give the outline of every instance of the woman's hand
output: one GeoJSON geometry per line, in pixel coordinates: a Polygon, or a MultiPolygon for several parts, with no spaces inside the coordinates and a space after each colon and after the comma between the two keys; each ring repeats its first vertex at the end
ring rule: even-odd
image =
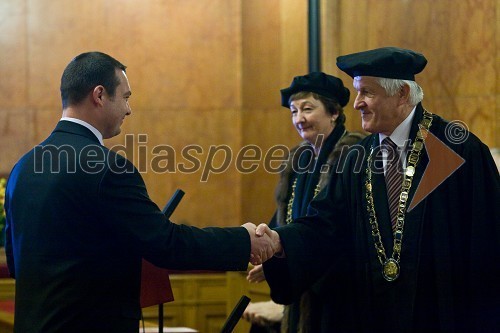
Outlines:
{"type": "Polygon", "coordinates": [[[264,302],[250,303],[247,307],[242,316],[245,319],[253,324],[256,324],[260,326],[268,326],[274,323],[280,322],[283,317],[283,305],[277,304],[271,301],[264,302]]]}
{"type": "Polygon", "coordinates": [[[256,266],[248,272],[248,274],[246,278],[249,282],[254,283],[259,283],[266,280],[264,273],[264,271],[262,265],[258,265],[256,266]]]}

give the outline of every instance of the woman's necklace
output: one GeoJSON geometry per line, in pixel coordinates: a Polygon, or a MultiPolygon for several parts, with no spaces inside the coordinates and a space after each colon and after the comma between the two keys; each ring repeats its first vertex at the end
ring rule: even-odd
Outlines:
{"type": "Polygon", "coordinates": [[[408,159],[408,165],[403,179],[397,216],[396,229],[394,233],[393,250],[392,258],[387,258],[386,252],[382,242],[375,210],[372,188],[372,158],[374,150],[373,143],[371,149],[367,162],[365,186],[366,190],[367,210],[376,252],[379,260],[382,265],[382,275],[388,281],[393,281],[397,279],[400,273],[400,259],[402,244],[403,229],[405,220],[405,211],[408,197],[416,167],[418,163],[421,152],[424,146],[424,142],[432,122],[432,113],[424,110],[423,118],[419,125],[420,129],[417,133],[417,135],[408,159]]]}
{"type": "MultiPolygon", "coordinates": [[[[286,225],[293,221],[292,213],[293,209],[293,205],[295,198],[295,191],[297,184],[297,180],[298,178],[296,177],[293,182],[291,195],[287,205],[286,225]]],[[[314,194],[313,198],[317,196],[317,195],[321,190],[319,182],[316,186],[314,190],[314,194]]]]}
{"type": "Polygon", "coordinates": [[[293,208],[293,204],[295,197],[295,191],[297,183],[297,177],[295,177],[292,187],[290,199],[289,199],[287,207],[286,224],[288,224],[292,222],[293,221],[292,212],[293,208]]]}
{"type": "MultiPolygon", "coordinates": [[[[295,177],[292,187],[291,195],[287,205],[287,213],[285,221],[287,225],[293,221],[292,213],[293,209],[293,205],[295,198],[295,189],[296,191],[297,181],[298,177],[295,177]]],[[[320,180],[318,180],[318,182],[315,187],[314,192],[313,198],[315,198],[320,191],[321,191],[320,180]]],[[[347,130],[344,130],[343,134],[342,135],[339,140],[343,138],[343,137],[347,135],[347,130]]],[[[315,157],[317,159],[319,155],[318,151],[315,157]]]]}

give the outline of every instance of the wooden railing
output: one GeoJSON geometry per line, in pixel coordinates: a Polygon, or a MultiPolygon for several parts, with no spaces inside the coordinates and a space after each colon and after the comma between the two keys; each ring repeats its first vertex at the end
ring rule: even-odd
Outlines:
{"type": "MultiPolygon", "coordinates": [[[[169,276],[175,300],[164,305],[164,327],[192,327],[202,333],[219,333],[222,326],[228,315],[242,295],[248,295],[253,302],[269,300],[269,289],[266,283],[251,284],[246,281],[246,272],[229,272],[225,273],[203,272],[178,272],[169,276]]],[[[0,278],[0,305],[4,302],[4,309],[0,309],[0,333],[13,333],[13,304],[15,292],[15,281],[10,278],[0,278]]],[[[158,312],[157,306],[142,309],[146,326],[156,325],[158,312]]],[[[242,318],[233,333],[249,333],[250,325],[242,318]]]]}

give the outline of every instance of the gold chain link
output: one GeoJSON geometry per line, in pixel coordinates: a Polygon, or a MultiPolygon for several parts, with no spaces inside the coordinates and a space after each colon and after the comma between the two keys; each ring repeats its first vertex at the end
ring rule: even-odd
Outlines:
{"type": "Polygon", "coordinates": [[[416,166],[419,160],[421,152],[424,148],[424,144],[427,133],[432,123],[432,113],[424,110],[423,118],[420,125],[425,131],[419,130],[408,159],[408,165],[404,175],[399,202],[397,217],[396,229],[394,233],[393,251],[392,258],[388,259],[382,242],[374,205],[372,179],[372,158],[374,151],[374,146],[372,145],[367,162],[365,186],[366,190],[367,210],[373,239],[378,258],[385,270],[389,261],[396,265],[397,274],[391,279],[384,276],[387,280],[392,281],[399,275],[399,265],[401,253],[403,236],[403,231],[405,219],[405,210],[416,166]]]}
{"type": "MultiPolygon", "coordinates": [[[[293,207],[293,203],[295,199],[295,191],[297,182],[297,178],[295,178],[292,186],[292,190],[290,198],[288,202],[287,207],[286,224],[288,224],[292,222],[293,221],[292,214],[293,207]]],[[[321,189],[319,183],[318,183],[315,188],[314,192],[314,196],[313,198],[317,196],[321,189]]]]}

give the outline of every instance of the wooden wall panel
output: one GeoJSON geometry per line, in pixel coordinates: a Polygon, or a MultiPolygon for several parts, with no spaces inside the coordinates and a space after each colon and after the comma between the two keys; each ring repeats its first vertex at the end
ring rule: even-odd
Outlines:
{"type": "Polygon", "coordinates": [[[265,107],[269,104],[274,107],[276,100],[276,90],[280,85],[280,77],[272,74],[280,71],[280,50],[281,45],[280,30],[280,1],[254,0],[252,1],[242,1],[242,50],[244,55],[242,63],[242,69],[243,107],[248,108],[260,108],[265,107]]]}
{"type": "Polygon", "coordinates": [[[278,90],[274,91],[280,109],[283,110],[280,104],[281,100],[279,89],[281,89],[289,86],[295,76],[304,75],[308,73],[308,21],[307,17],[308,9],[307,1],[287,0],[280,0],[281,7],[280,14],[281,27],[280,32],[281,37],[280,62],[280,68],[281,78],[278,90]]]}
{"type": "MultiPolygon", "coordinates": [[[[206,181],[201,181],[210,146],[226,145],[237,152],[240,144],[240,125],[238,108],[241,103],[239,69],[241,65],[240,26],[240,8],[238,2],[219,0],[217,4],[197,1],[176,2],[154,1],[145,3],[145,7],[139,11],[130,6],[129,11],[122,16],[122,22],[113,24],[125,27],[132,26],[129,36],[124,35],[124,42],[130,45],[130,54],[137,55],[127,60],[128,72],[133,92],[131,100],[133,115],[128,121],[127,133],[137,135],[148,133],[148,148],[166,144],[175,148],[177,163],[182,162],[181,150],[188,145],[198,145],[204,150],[198,157],[202,168],[188,175],[177,170],[170,173],[158,173],[151,169],[143,173],[151,198],[161,206],[178,187],[187,193],[172,220],[199,226],[220,225],[239,225],[239,179],[233,163],[220,175],[211,174],[206,181]],[[133,24],[126,21],[133,17],[133,24]],[[130,38],[132,43],[126,42],[130,38]]],[[[123,142],[123,134],[116,140],[123,142]]]]}
{"type": "MultiPolygon", "coordinates": [[[[286,110],[281,107],[279,90],[289,85],[293,77],[307,73],[307,2],[300,0],[184,0],[155,0],[139,2],[131,0],[70,2],[63,0],[0,0],[0,26],[3,32],[0,38],[0,131],[0,173],[8,172],[14,163],[23,153],[50,133],[60,116],[59,82],[62,71],[72,57],[84,51],[99,50],[109,53],[125,63],[133,92],[131,103],[134,112],[126,121],[121,135],[106,142],[110,146],[125,143],[125,134],[147,135],[149,151],[157,145],[174,146],[178,158],[183,147],[195,144],[205,149],[198,157],[204,164],[210,146],[227,145],[235,155],[244,145],[255,144],[265,153],[272,145],[283,144],[290,147],[300,141],[286,110]]],[[[354,95],[351,78],[336,69],[335,58],[339,55],[387,45],[396,45],[422,51],[430,62],[418,79],[425,92],[424,106],[451,120],[460,119],[489,146],[500,146],[498,131],[500,99],[498,77],[500,62],[498,55],[499,0],[447,0],[322,0],[322,62],[324,71],[341,77],[354,95]]],[[[152,199],[161,206],[176,188],[183,188],[187,194],[174,216],[173,220],[200,225],[236,225],[249,220],[259,222],[267,221],[275,208],[273,195],[278,176],[265,171],[261,163],[255,172],[244,174],[235,169],[234,159],[226,172],[209,177],[207,182],[200,181],[203,169],[191,174],[143,172],[152,199]]],[[[360,130],[360,115],[352,109],[353,96],[346,110],[347,128],[360,130]]]]}
{"type": "Polygon", "coordinates": [[[20,152],[24,152],[28,150],[32,147],[33,119],[33,114],[32,110],[26,109],[4,109],[0,108],[0,131],[1,135],[0,146],[0,176],[8,175],[20,156],[20,152]]]}
{"type": "MultiPolygon", "coordinates": [[[[344,20],[339,16],[341,5],[340,1],[323,0],[320,2],[321,10],[321,38],[322,42],[321,46],[322,60],[322,67],[324,72],[338,77],[342,79],[345,86],[350,89],[351,94],[349,103],[344,108],[344,112],[346,116],[346,120],[345,125],[348,130],[353,131],[362,131],[360,113],[353,108],[355,96],[352,84],[352,79],[339,70],[336,65],[336,58],[341,54],[342,46],[341,42],[344,34],[349,36],[350,32],[343,24],[344,20]]],[[[355,38],[347,38],[350,42],[355,42],[355,38]]]]}
{"type": "Polygon", "coordinates": [[[26,13],[26,6],[24,2],[2,1],[0,5],[0,47],[0,133],[0,175],[7,175],[19,157],[20,152],[30,148],[33,134],[33,111],[27,101],[28,90],[27,85],[27,75],[28,65],[26,61],[27,54],[26,13]]]}
{"type": "MultiPolygon", "coordinates": [[[[241,4],[231,0],[200,1],[154,0],[145,2],[113,0],[108,1],[92,0],[81,2],[70,2],[63,0],[2,0],[0,4],[1,26],[8,34],[1,35],[2,56],[7,58],[0,63],[1,83],[0,117],[2,134],[0,147],[8,151],[1,159],[0,172],[8,172],[22,154],[49,134],[61,115],[59,84],[63,69],[74,56],[83,52],[97,50],[110,54],[128,66],[127,71],[133,93],[130,102],[134,112],[124,123],[122,134],[106,142],[108,146],[125,145],[125,134],[148,136],[147,149],[150,153],[156,145],[169,145],[175,148],[178,159],[183,146],[198,145],[205,150],[198,158],[205,163],[209,147],[224,144],[237,152],[241,144],[240,108],[241,102],[241,4]]],[[[173,217],[174,220],[201,226],[212,225],[240,225],[239,175],[232,164],[223,174],[210,176],[206,182],[201,182],[202,169],[192,174],[184,174],[180,172],[160,173],[149,170],[143,173],[151,198],[161,207],[177,187],[186,190],[186,197],[173,217]]]]}
{"type": "Polygon", "coordinates": [[[494,122],[493,130],[495,134],[494,147],[496,147],[496,157],[494,154],[494,157],[497,162],[497,167],[500,167],[500,137],[499,133],[500,121],[500,62],[500,0],[497,0],[495,5],[496,9],[495,12],[496,14],[494,22],[496,22],[495,33],[496,38],[495,41],[495,61],[494,65],[496,76],[495,99],[492,104],[491,107],[496,115],[494,122]]]}
{"type": "MultiPolygon", "coordinates": [[[[416,50],[424,54],[428,60],[428,64],[422,73],[417,76],[417,82],[424,88],[425,97],[423,103],[425,107],[449,120],[458,120],[463,122],[489,146],[498,146],[498,104],[494,103],[498,96],[498,41],[497,16],[499,1],[495,0],[473,1],[431,0],[407,1],[397,0],[342,0],[336,6],[329,4],[329,18],[338,23],[329,25],[337,31],[325,31],[325,46],[330,49],[326,61],[328,69],[335,67],[335,56],[385,46],[397,46],[416,50]]],[[[338,73],[345,82],[353,82],[346,74],[338,73]]]]}
{"type": "MultiPolygon", "coordinates": [[[[147,1],[138,6],[136,1],[105,1],[91,0],[80,3],[61,0],[49,1],[34,0],[29,3],[30,13],[28,18],[30,42],[31,85],[37,87],[58,82],[62,71],[72,57],[84,51],[98,50],[111,54],[129,67],[128,71],[135,74],[135,81],[131,82],[132,88],[137,91],[137,103],[147,108],[199,108],[206,109],[237,106],[239,102],[238,71],[240,59],[239,36],[239,6],[237,2],[225,0],[202,2],[194,0],[186,1],[147,1]]],[[[37,101],[37,106],[60,106],[59,96],[40,89],[32,89],[32,98],[37,101]]]]}
{"type": "MultiPolygon", "coordinates": [[[[274,193],[279,177],[278,173],[275,171],[279,162],[273,162],[268,166],[264,161],[271,151],[271,147],[280,146],[290,148],[299,142],[300,138],[297,133],[291,122],[290,112],[277,105],[274,109],[258,110],[245,110],[242,122],[246,137],[246,145],[256,145],[262,152],[262,157],[258,169],[254,172],[248,174],[242,175],[241,201],[242,209],[242,222],[251,221],[257,223],[269,222],[276,207],[274,193]],[[254,124],[251,126],[245,126],[248,124],[254,124]]],[[[275,156],[279,158],[278,152],[275,156]]]]}
{"type": "Polygon", "coordinates": [[[26,73],[28,66],[26,59],[27,54],[26,27],[25,17],[26,15],[26,7],[23,1],[19,3],[12,0],[0,2],[0,28],[1,32],[0,37],[0,109],[25,109],[27,93],[26,81],[27,77],[26,73]]]}
{"type": "MultiPolygon", "coordinates": [[[[159,112],[150,112],[146,110],[141,110],[150,122],[150,130],[144,131],[147,135],[147,150],[149,155],[145,160],[136,153],[134,158],[136,166],[144,165],[143,160],[149,162],[143,169],[142,174],[147,184],[151,198],[161,206],[165,204],[167,200],[178,187],[182,189],[187,193],[172,218],[173,221],[201,226],[218,225],[240,225],[240,191],[239,174],[236,169],[235,162],[240,145],[240,113],[233,109],[198,111],[163,110],[159,112]],[[155,153],[155,147],[169,155],[168,166],[159,171],[152,166],[153,156],[159,156],[160,152],[155,153]],[[201,147],[200,153],[195,152],[190,153],[200,162],[200,167],[196,168],[182,153],[183,149],[191,146],[201,147]],[[207,173],[211,165],[216,170],[223,167],[225,162],[228,166],[219,174],[215,172],[207,173]],[[184,172],[178,167],[182,164],[193,171],[184,172]],[[175,161],[170,159],[173,148],[175,161]],[[225,156],[225,146],[231,154],[225,156]],[[171,169],[172,161],[175,168],[171,169]]],[[[138,143],[141,133],[131,130],[138,143]]],[[[137,144],[136,152],[142,144],[137,144]]],[[[127,121],[132,122],[132,118],[127,121]]]]}
{"type": "Polygon", "coordinates": [[[254,172],[242,175],[241,192],[242,222],[252,221],[256,223],[269,222],[275,209],[274,190],[278,180],[278,175],[263,164],[264,156],[272,146],[279,145],[290,147],[298,142],[299,136],[291,124],[290,112],[281,107],[280,89],[288,86],[295,75],[307,74],[307,2],[295,0],[253,0],[242,2],[242,24],[243,58],[242,79],[243,83],[242,138],[242,145],[257,145],[264,155],[258,169],[254,172]]]}

